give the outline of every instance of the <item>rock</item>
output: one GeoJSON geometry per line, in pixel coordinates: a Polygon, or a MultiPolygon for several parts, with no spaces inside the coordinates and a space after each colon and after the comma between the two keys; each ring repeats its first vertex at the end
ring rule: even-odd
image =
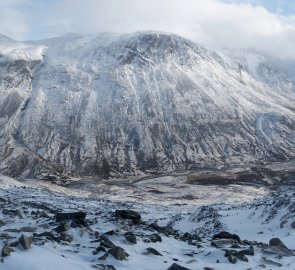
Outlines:
{"type": "Polygon", "coordinates": [[[161,233],[168,237],[171,236],[176,237],[174,238],[179,237],[179,233],[175,230],[174,229],[169,227],[170,226],[164,226],[162,227],[157,224],[158,223],[153,223],[149,225],[151,228],[159,232],[160,233],[161,233]]]}
{"type": "Polygon", "coordinates": [[[201,242],[202,241],[200,237],[196,234],[191,234],[187,232],[183,234],[180,238],[180,240],[185,242],[188,241],[193,241],[193,240],[201,242]]]}
{"type": "Polygon", "coordinates": [[[112,265],[96,264],[98,265],[93,266],[96,268],[100,270],[116,270],[116,268],[112,265]]]}
{"type": "Polygon", "coordinates": [[[0,227],[3,226],[7,225],[6,224],[3,220],[0,220],[0,227]]]}
{"type": "Polygon", "coordinates": [[[151,247],[149,247],[146,249],[148,254],[150,254],[150,253],[157,256],[164,256],[162,254],[155,249],[151,247]]]}
{"type": "Polygon", "coordinates": [[[24,217],[24,214],[22,210],[20,209],[13,210],[3,209],[2,212],[4,215],[17,216],[17,217],[22,218],[24,217]]]}
{"type": "Polygon", "coordinates": [[[213,240],[211,243],[211,245],[217,248],[223,248],[227,246],[231,246],[237,243],[237,240],[233,239],[221,239],[219,240],[213,240]]]}
{"type": "Polygon", "coordinates": [[[109,240],[107,236],[103,235],[100,236],[101,244],[101,245],[107,248],[114,248],[117,246],[110,240],[109,240]]]}
{"type": "Polygon", "coordinates": [[[55,228],[54,230],[59,233],[67,231],[71,228],[70,227],[68,224],[64,223],[60,225],[55,228]]]}
{"type": "Polygon", "coordinates": [[[115,212],[115,216],[123,219],[127,219],[132,220],[134,224],[138,224],[139,223],[141,219],[141,215],[137,212],[132,210],[116,210],[115,212]]]}
{"type": "Polygon", "coordinates": [[[17,240],[8,244],[10,245],[8,246],[13,247],[17,247],[19,244],[19,240],[17,240]]]}
{"type": "Polygon", "coordinates": [[[127,241],[133,244],[136,244],[137,242],[136,235],[135,237],[134,233],[130,232],[126,232],[124,235],[127,241]]]}
{"type": "Polygon", "coordinates": [[[241,240],[239,236],[235,234],[228,233],[228,232],[223,231],[219,233],[214,235],[213,238],[213,240],[218,239],[233,239],[239,241],[237,242],[241,242],[241,240]]]}
{"type": "Polygon", "coordinates": [[[117,260],[123,260],[127,259],[127,258],[129,255],[124,249],[118,246],[116,246],[110,250],[109,251],[110,254],[114,256],[117,260]]]}
{"type": "Polygon", "coordinates": [[[82,220],[80,219],[85,220],[86,216],[86,213],[81,211],[79,212],[63,213],[56,213],[56,214],[55,218],[57,222],[65,221],[70,220],[75,220],[75,221],[80,220],[82,220]]]}
{"type": "Polygon", "coordinates": [[[202,268],[205,270],[215,270],[215,268],[207,267],[202,268]]]}
{"type": "Polygon", "coordinates": [[[65,233],[61,233],[61,236],[59,238],[60,240],[66,242],[71,243],[73,240],[73,236],[70,235],[65,233]]]}
{"type": "Polygon", "coordinates": [[[95,238],[98,239],[100,238],[100,233],[96,231],[94,233],[95,238]]]}
{"type": "Polygon", "coordinates": [[[31,247],[32,242],[32,238],[30,237],[28,237],[24,235],[22,235],[19,239],[19,241],[22,247],[26,250],[30,249],[31,247]]]}
{"type": "Polygon", "coordinates": [[[5,229],[4,232],[7,232],[18,233],[22,231],[20,229],[12,228],[8,228],[10,229],[5,229]]]}
{"type": "Polygon", "coordinates": [[[156,234],[151,234],[153,235],[149,235],[147,239],[144,240],[144,242],[148,243],[153,242],[151,243],[162,242],[162,239],[160,235],[156,234]]]}
{"type": "Polygon", "coordinates": [[[45,237],[50,240],[57,241],[59,242],[60,240],[51,232],[42,232],[44,233],[37,234],[33,234],[34,237],[45,237]]]}
{"type": "Polygon", "coordinates": [[[3,240],[9,240],[15,238],[6,233],[0,233],[0,239],[3,240]]]}
{"type": "Polygon", "coordinates": [[[243,251],[229,250],[225,250],[225,257],[228,257],[228,260],[232,263],[236,263],[238,258],[241,261],[248,262],[248,258],[245,255],[243,251]]]}
{"type": "Polygon", "coordinates": [[[95,249],[97,253],[102,252],[106,252],[106,249],[104,247],[100,246],[95,249]]]}
{"type": "Polygon", "coordinates": [[[23,227],[19,229],[21,232],[34,232],[38,229],[34,227],[26,226],[28,227],[23,227]]]}
{"type": "Polygon", "coordinates": [[[295,229],[295,222],[294,220],[291,224],[291,228],[295,229]]]}
{"type": "Polygon", "coordinates": [[[166,270],[191,270],[191,269],[184,267],[175,263],[174,263],[166,270]]]}
{"type": "Polygon", "coordinates": [[[235,257],[231,254],[230,254],[227,256],[230,263],[235,264],[237,263],[237,258],[235,257]]]}
{"type": "Polygon", "coordinates": [[[255,254],[253,246],[249,247],[251,248],[240,250],[239,253],[245,255],[254,256],[255,254]]]}
{"type": "Polygon", "coordinates": [[[277,262],[270,260],[265,257],[262,257],[263,262],[269,265],[278,266],[278,267],[282,267],[283,265],[277,262]]]}
{"type": "Polygon", "coordinates": [[[9,245],[5,244],[3,248],[2,249],[1,256],[4,257],[10,256],[10,253],[14,250],[10,248],[9,245]]]}
{"type": "Polygon", "coordinates": [[[84,218],[79,218],[81,219],[76,219],[71,223],[71,227],[75,228],[78,227],[89,227],[88,223],[87,222],[84,218]]]}
{"type": "Polygon", "coordinates": [[[109,254],[107,251],[105,254],[100,257],[99,256],[99,260],[106,260],[108,258],[109,254]]]}
{"type": "Polygon", "coordinates": [[[269,242],[269,246],[271,247],[275,247],[287,256],[294,256],[294,252],[285,246],[285,244],[278,238],[272,238],[269,242]]]}
{"type": "Polygon", "coordinates": [[[104,233],[106,235],[116,235],[116,232],[113,230],[111,230],[104,233]]]}

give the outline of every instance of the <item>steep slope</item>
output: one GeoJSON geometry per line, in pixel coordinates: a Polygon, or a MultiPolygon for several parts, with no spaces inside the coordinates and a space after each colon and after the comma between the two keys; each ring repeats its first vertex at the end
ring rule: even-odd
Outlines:
{"type": "Polygon", "coordinates": [[[289,80],[285,85],[280,76],[267,78],[258,73],[254,74],[226,56],[213,52],[175,35],[151,32],[145,32],[126,35],[103,34],[98,36],[68,35],[60,38],[31,43],[1,42],[0,131],[1,171],[14,176],[18,175],[29,176],[51,171],[70,174],[99,175],[122,172],[152,171],[161,172],[183,167],[227,163],[237,161],[275,160],[288,159],[295,156],[295,102],[294,85],[289,80]]]}

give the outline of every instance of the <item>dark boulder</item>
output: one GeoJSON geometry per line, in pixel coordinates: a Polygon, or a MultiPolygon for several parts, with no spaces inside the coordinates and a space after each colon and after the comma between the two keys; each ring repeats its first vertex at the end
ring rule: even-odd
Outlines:
{"type": "Polygon", "coordinates": [[[137,212],[132,210],[116,210],[115,212],[115,216],[120,218],[125,219],[132,220],[134,224],[138,224],[139,223],[141,219],[141,215],[137,212]]]}
{"type": "Polygon", "coordinates": [[[86,213],[81,211],[79,212],[63,213],[56,213],[56,215],[55,217],[57,222],[72,220],[75,221],[81,220],[85,220],[86,216],[86,213]]]}
{"type": "Polygon", "coordinates": [[[218,239],[233,239],[239,241],[237,242],[241,242],[241,240],[239,236],[235,234],[228,233],[228,232],[223,231],[219,233],[214,235],[213,238],[213,240],[218,239]]]}
{"type": "Polygon", "coordinates": [[[184,267],[175,263],[174,263],[166,270],[191,270],[191,269],[184,267]]]}

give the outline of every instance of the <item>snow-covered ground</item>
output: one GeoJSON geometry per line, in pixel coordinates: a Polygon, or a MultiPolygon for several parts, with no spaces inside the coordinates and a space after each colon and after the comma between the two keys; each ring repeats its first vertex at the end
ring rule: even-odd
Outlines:
{"type": "Polygon", "coordinates": [[[295,230],[291,225],[295,218],[295,188],[282,186],[273,190],[264,186],[234,185],[221,186],[211,185],[190,185],[191,189],[189,194],[189,185],[184,185],[182,176],[175,177],[167,176],[146,179],[133,184],[127,188],[123,185],[107,185],[103,183],[92,184],[86,183],[84,188],[66,188],[43,181],[26,180],[21,182],[0,174],[0,244],[15,242],[21,235],[34,236],[32,246],[29,250],[23,250],[20,244],[15,247],[15,251],[1,261],[1,269],[10,270],[22,269],[29,270],[78,269],[115,269],[98,265],[111,265],[117,269],[144,269],[167,269],[174,263],[190,269],[229,269],[295,269],[295,257],[282,255],[281,251],[268,246],[269,239],[279,237],[289,249],[295,250],[295,230]],[[64,232],[68,238],[53,230],[62,223],[55,221],[56,212],[76,212],[85,211],[88,226],[74,226],[69,221],[69,228],[64,232]],[[109,240],[126,251],[130,255],[124,260],[118,260],[110,253],[106,259],[98,259],[108,253],[97,249],[102,243],[101,236],[106,234],[109,240]],[[243,240],[237,243],[232,242],[220,248],[211,245],[213,235],[222,231],[236,234],[243,240]],[[254,256],[247,255],[248,262],[239,260],[233,265],[225,255],[225,249],[239,251],[251,248],[254,247],[254,256]],[[142,221],[138,224],[115,217],[114,212],[118,209],[131,209],[140,213],[142,221]],[[127,232],[133,232],[137,239],[137,244],[130,244],[123,235],[127,232]],[[202,239],[187,241],[182,235],[187,232],[202,239]],[[147,248],[155,248],[162,256],[153,255],[147,248]],[[49,231],[56,239],[39,235],[49,231]],[[156,234],[158,240],[160,235],[161,241],[152,241],[156,234]],[[157,223],[158,228],[150,224],[157,223]],[[150,189],[158,191],[150,193],[150,189]],[[195,193],[195,197],[187,196],[195,193]]]}

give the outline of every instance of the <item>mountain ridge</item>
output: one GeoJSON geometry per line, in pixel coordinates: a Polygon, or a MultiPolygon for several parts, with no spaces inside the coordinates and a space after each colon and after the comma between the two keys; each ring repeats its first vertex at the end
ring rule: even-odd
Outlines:
{"type": "Polygon", "coordinates": [[[193,166],[203,166],[236,162],[255,162],[259,160],[284,160],[294,158],[295,129],[294,84],[275,72],[276,68],[269,65],[255,76],[239,58],[210,51],[188,40],[172,34],[153,32],[139,32],[134,34],[119,35],[106,33],[98,36],[80,35],[70,35],[44,41],[17,43],[16,47],[0,44],[1,81],[0,92],[0,126],[2,131],[0,135],[0,171],[9,175],[27,177],[49,172],[73,175],[98,175],[106,177],[120,173],[133,174],[141,171],[162,172],[193,166]]]}

